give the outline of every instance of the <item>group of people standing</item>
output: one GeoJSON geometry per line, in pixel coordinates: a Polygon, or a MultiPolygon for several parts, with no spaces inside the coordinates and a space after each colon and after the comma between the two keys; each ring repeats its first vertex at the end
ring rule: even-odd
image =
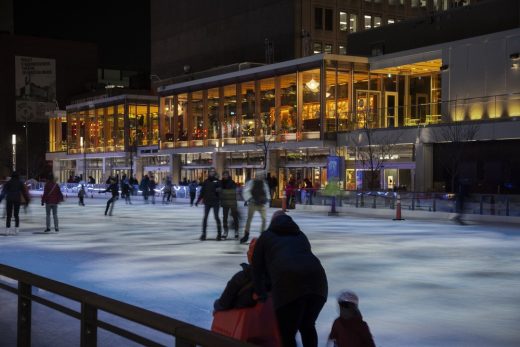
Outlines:
{"type": "MultiPolygon", "coordinates": [[[[202,182],[199,196],[195,204],[197,207],[201,200],[204,202],[204,213],[202,231],[200,238],[201,241],[206,240],[207,220],[211,209],[213,213],[217,226],[217,235],[216,240],[219,241],[228,237],[229,230],[228,221],[230,214],[233,220],[232,227],[235,233],[235,239],[239,239],[239,223],[240,218],[238,209],[237,190],[237,185],[231,177],[228,171],[224,171],[221,180],[217,176],[216,170],[212,168],[209,170],[207,179],[202,182]],[[223,211],[223,227],[224,231],[222,234],[222,224],[219,215],[219,210],[222,205],[223,211]]],[[[251,222],[255,212],[259,212],[262,220],[261,232],[265,230],[266,222],[266,213],[265,206],[271,199],[269,187],[262,172],[257,172],[256,177],[247,182],[242,192],[242,195],[248,206],[248,212],[243,236],[240,240],[241,244],[247,242],[249,238],[251,222]]]]}
{"type": "MultiPolygon", "coordinates": [[[[328,283],[325,271],[319,259],[313,254],[309,240],[292,218],[280,210],[273,214],[269,228],[258,237],[252,240],[247,254],[248,264],[241,264],[242,270],[236,273],[228,283],[222,294],[214,303],[214,312],[252,307],[258,304],[271,305],[275,313],[270,320],[276,321],[279,342],[264,336],[251,336],[252,340],[244,337],[244,340],[263,346],[297,347],[295,337],[299,331],[303,347],[318,347],[318,339],[315,323],[327,299],[328,293],[328,283]]],[[[371,333],[358,308],[359,299],[353,291],[345,291],[338,298],[340,315],[334,322],[328,339],[339,347],[375,347],[371,333]]],[[[264,327],[269,324],[263,316],[264,321],[260,322],[264,327]]],[[[266,335],[273,335],[272,331],[265,331],[266,335]]]]}

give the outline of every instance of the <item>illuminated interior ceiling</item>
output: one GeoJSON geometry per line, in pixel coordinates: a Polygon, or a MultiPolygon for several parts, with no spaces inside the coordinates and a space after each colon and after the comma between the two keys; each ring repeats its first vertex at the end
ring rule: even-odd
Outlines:
{"type": "Polygon", "coordinates": [[[371,70],[371,73],[389,74],[408,75],[413,75],[428,74],[441,71],[439,70],[442,64],[442,60],[440,59],[433,60],[398,66],[390,67],[382,69],[375,70],[371,70]]]}

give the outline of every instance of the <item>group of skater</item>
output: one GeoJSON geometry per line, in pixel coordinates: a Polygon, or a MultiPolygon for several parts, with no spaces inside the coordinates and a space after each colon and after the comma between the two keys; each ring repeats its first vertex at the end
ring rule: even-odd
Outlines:
{"type": "MultiPolygon", "coordinates": [[[[214,319],[212,330],[223,333],[219,329],[220,320],[219,312],[231,310],[247,310],[258,305],[269,305],[272,312],[271,317],[249,317],[250,320],[260,319],[258,332],[251,328],[248,334],[233,337],[262,346],[271,346],[296,347],[296,333],[300,333],[301,341],[304,347],[318,347],[318,339],[315,323],[327,299],[328,293],[328,283],[325,271],[319,259],[313,254],[309,240],[292,218],[284,212],[280,210],[273,213],[269,227],[258,237],[251,240],[247,253],[248,263],[241,264],[242,270],[236,273],[228,282],[222,294],[214,303],[214,319]]],[[[359,310],[359,298],[353,291],[347,290],[338,295],[339,317],[333,321],[327,344],[339,347],[376,347],[371,333],[359,310]]],[[[243,319],[236,324],[245,324],[243,319]]]]}
{"type": "Polygon", "coordinates": [[[249,239],[251,224],[255,212],[259,213],[261,217],[261,227],[260,232],[264,231],[266,227],[266,205],[270,202],[271,198],[270,189],[265,179],[264,173],[259,170],[254,178],[247,181],[242,191],[242,196],[248,208],[243,237],[239,236],[240,218],[238,207],[237,190],[237,185],[231,177],[228,171],[224,171],[222,175],[222,180],[218,178],[216,170],[212,168],[208,172],[208,177],[202,182],[200,192],[198,198],[195,203],[196,207],[202,200],[204,204],[204,212],[202,230],[200,240],[203,241],[207,239],[207,222],[210,211],[213,210],[214,219],[217,225],[217,235],[216,240],[219,241],[228,238],[229,230],[228,220],[230,215],[233,220],[231,226],[234,231],[234,238],[238,240],[240,238],[240,243],[246,243],[249,239]],[[219,215],[219,210],[221,206],[223,209],[223,228],[219,215]]]}

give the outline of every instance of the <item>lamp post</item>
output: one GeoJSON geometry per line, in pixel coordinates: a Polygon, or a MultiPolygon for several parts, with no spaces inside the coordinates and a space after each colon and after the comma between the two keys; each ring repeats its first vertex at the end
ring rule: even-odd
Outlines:
{"type": "Polygon", "coordinates": [[[13,153],[12,166],[13,172],[16,171],[16,134],[12,134],[12,155],[13,153]]]}
{"type": "Polygon", "coordinates": [[[25,124],[23,127],[25,128],[25,138],[26,156],[26,180],[30,179],[29,178],[29,152],[28,133],[28,123],[26,119],[25,124]]]}

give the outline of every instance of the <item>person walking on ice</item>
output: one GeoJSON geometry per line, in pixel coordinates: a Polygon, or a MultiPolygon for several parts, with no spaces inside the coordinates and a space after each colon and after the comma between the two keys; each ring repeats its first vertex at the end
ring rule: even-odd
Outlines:
{"type": "Polygon", "coordinates": [[[254,179],[248,181],[245,186],[243,192],[243,197],[248,207],[248,212],[244,232],[244,236],[240,239],[240,243],[246,243],[249,238],[251,223],[255,212],[258,211],[261,217],[261,228],[260,232],[264,231],[266,227],[266,210],[265,206],[269,201],[270,192],[268,184],[264,179],[264,172],[258,171],[254,179]]]}
{"type": "Polygon", "coordinates": [[[52,210],[55,231],[58,232],[59,231],[58,220],[58,204],[64,200],[63,195],[59,186],[55,181],[54,177],[51,175],[48,180],[44,187],[44,192],[41,199],[41,205],[44,206],[45,204],[46,216],[46,227],[45,232],[50,232],[50,226],[51,222],[50,215],[52,210]]]}
{"type": "Polygon", "coordinates": [[[220,182],[217,177],[216,171],[213,168],[208,171],[208,178],[203,182],[201,190],[198,198],[195,204],[196,207],[202,199],[204,203],[204,209],[203,226],[202,233],[199,240],[203,241],[206,240],[207,221],[210,209],[213,209],[214,217],[217,224],[217,236],[216,240],[219,241],[222,239],[222,227],[220,219],[218,214],[219,212],[220,202],[219,193],[220,195],[221,186],[220,182]]]}

